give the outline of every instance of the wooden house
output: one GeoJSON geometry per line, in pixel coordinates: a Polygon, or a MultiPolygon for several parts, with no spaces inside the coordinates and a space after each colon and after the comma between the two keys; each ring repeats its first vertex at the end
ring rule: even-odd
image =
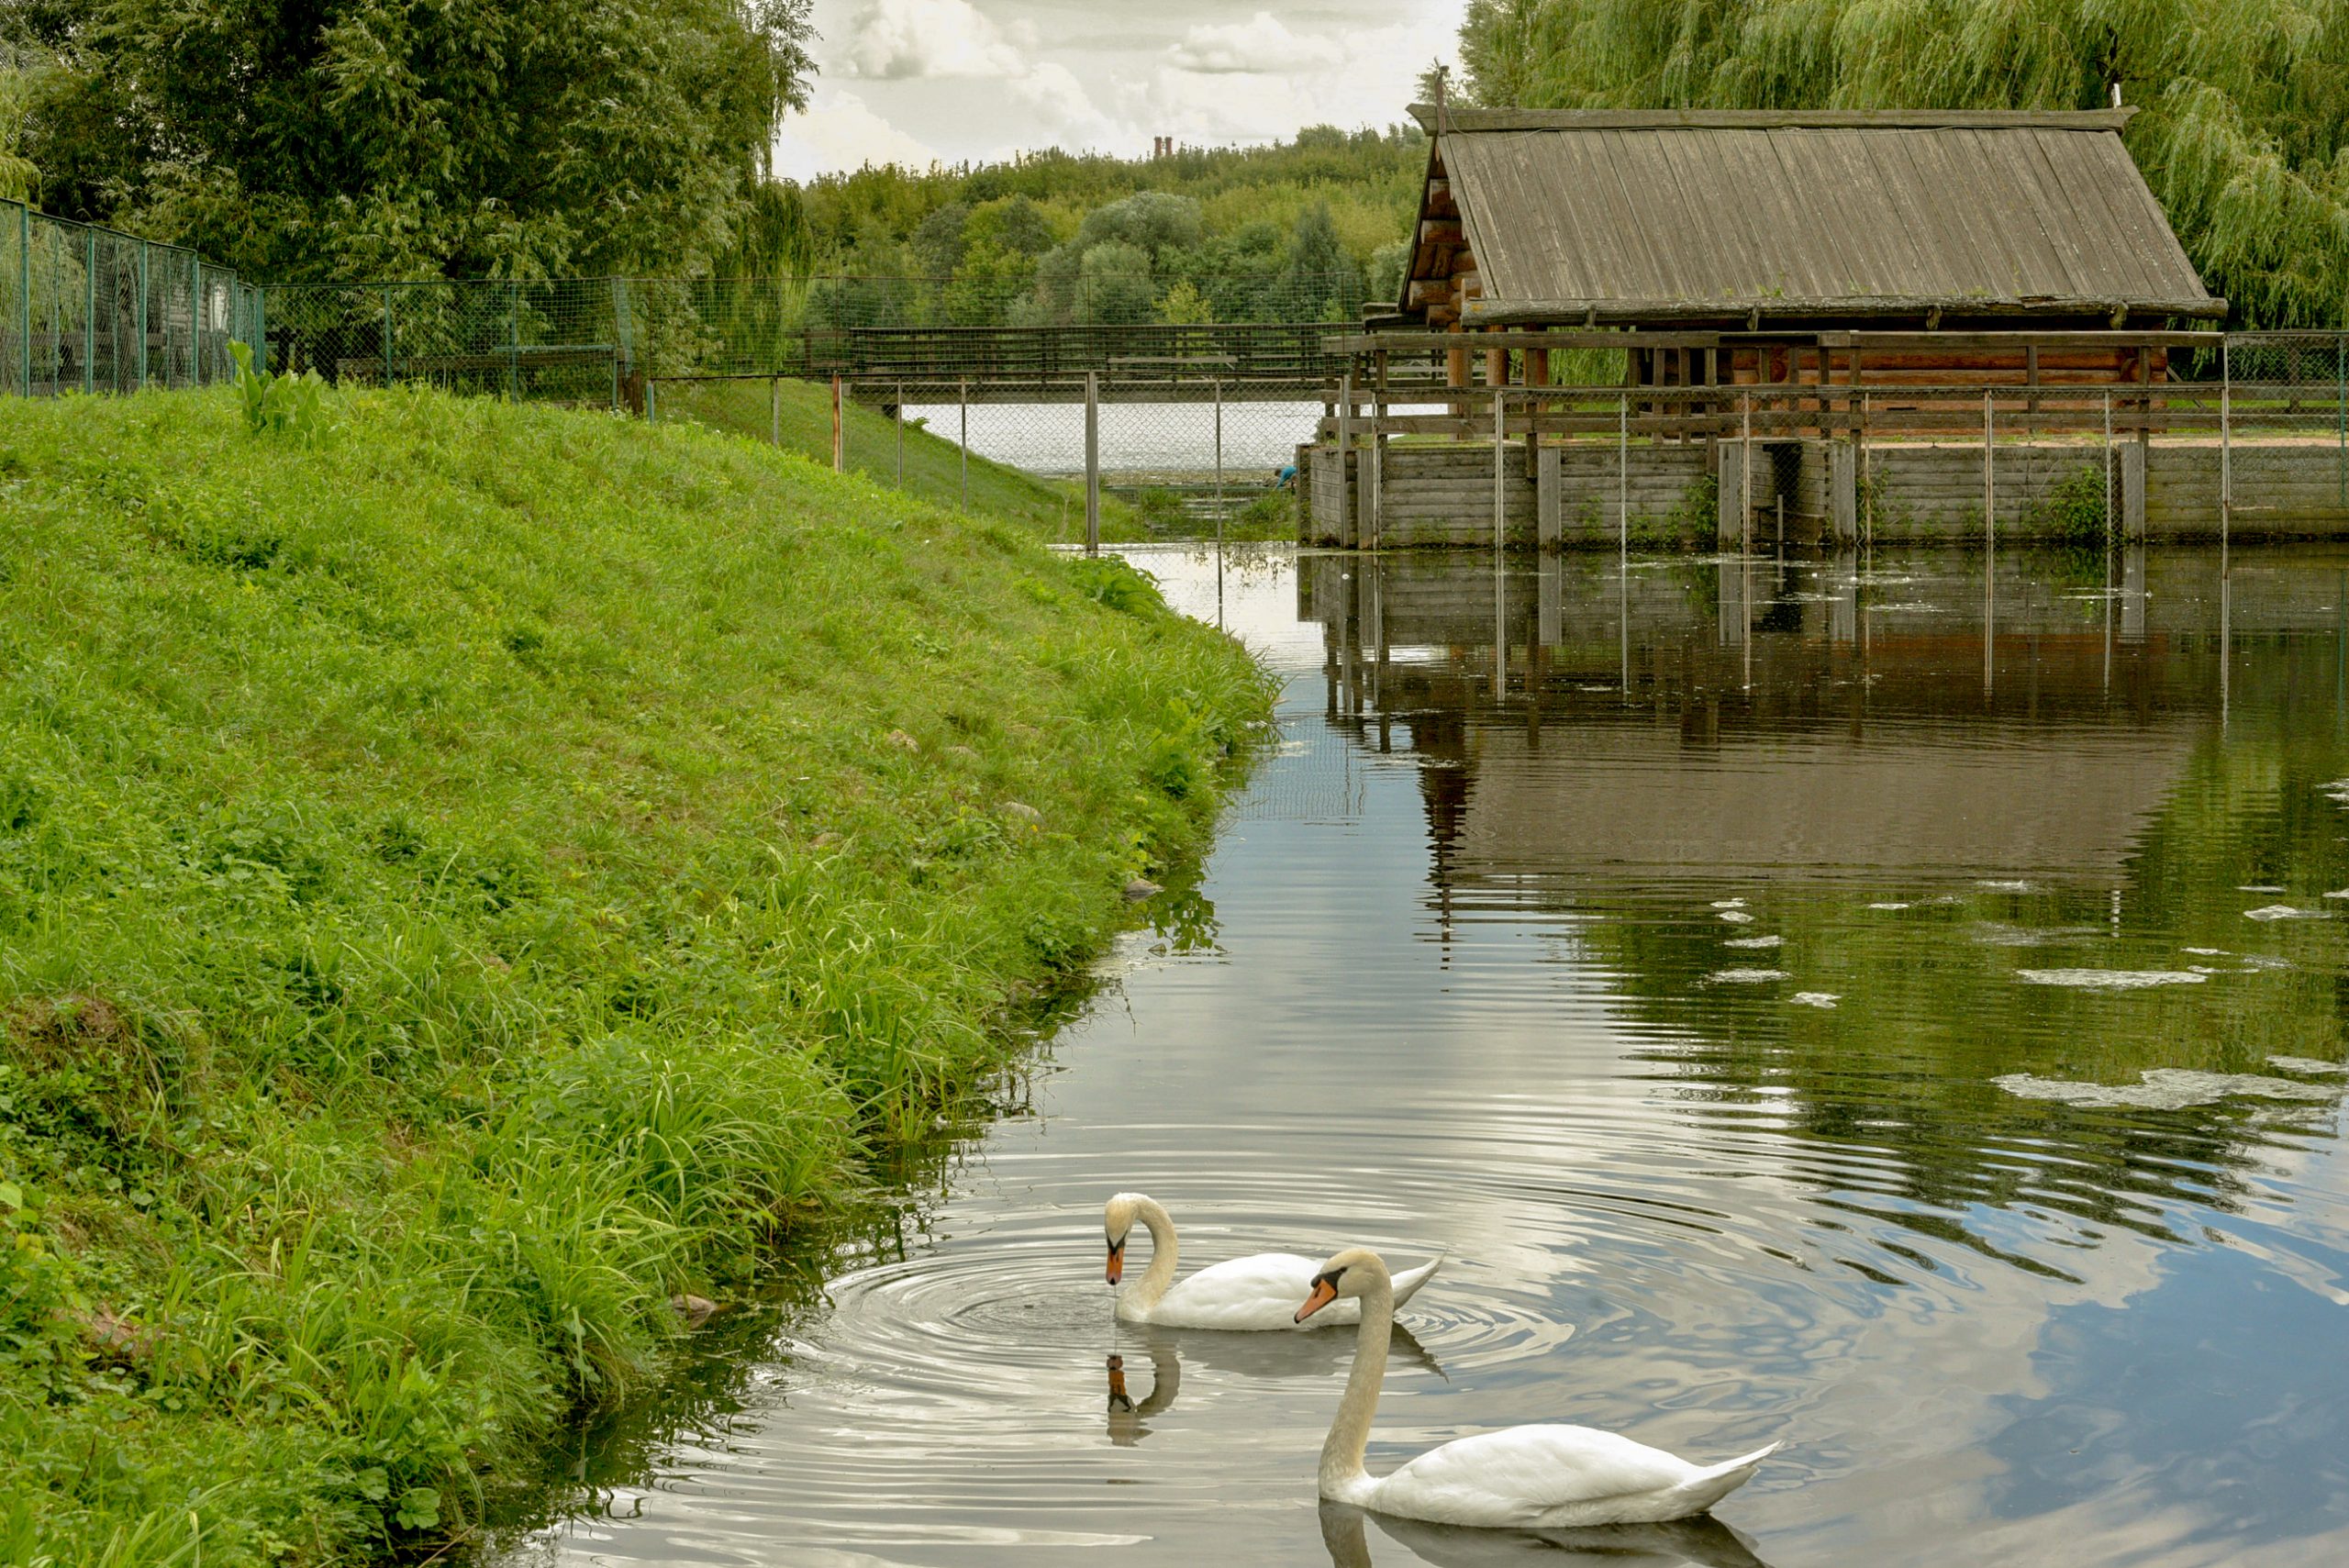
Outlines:
{"type": "MultiPolygon", "coordinates": [[[[2121,139],[2132,111],[1536,111],[1413,107],[1432,140],[1413,246],[1395,314],[1368,325],[1459,333],[1508,330],[1523,381],[1547,383],[1546,352],[1523,349],[1525,329],[1625,330],[1657,339],[1631,352],[1628,381],[1643,386],[1851,383],[1864,363],[1866,383],[2101,384],[2162,380],[2166,369],[2160,329],[2222,318],[2227,305],[2206,291],[2121,139]]],[[[1469,383],[1465,344],[1450,352],[1452,384],[1469,383]]],[[[1488,350],[1486,381],[1507,381],[1511,360],[1488,350]]]]}

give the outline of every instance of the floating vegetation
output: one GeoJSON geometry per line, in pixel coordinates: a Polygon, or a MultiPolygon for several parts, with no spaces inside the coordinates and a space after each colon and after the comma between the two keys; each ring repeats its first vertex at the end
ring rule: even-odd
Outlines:
{"type": "Polygon", "coordinates": [[[2266,1075],[2219,1073],[2188,1069],[2159,1068],[2144,1070],[2135,1086],[2043,1078],[2026,1073],[2003,1074],[1991,1082],[2018,1097],[2054,1101],[2076,1106],[2175,1109],[2239,1098],[2331,1100],[2336,1092],[2332,1086],[2312,1084],[2266,1075]]]}
{"type": "Polygon", "coordinates": [[[1834,1007],[1840,999],[1839,994],[1806,991],[1795,994],[1789,1000],[1791,1004],[1826,1009],[1834,1007]]]}
{"type": "Polygon", "coordinates": [[[1724,909],[1718,912],[1718,917],[1724,921],[1736,924],[1752,923],[1755,918],[1752,914],[1737,909],[1724,909]]]}
{"type": "Polygon", "coordinates": [[[2028,969],[2017,971],[2017,978],[2028,984],[2093,990],[2116,991],[2151,988],[2165,985],[2204,983],[2209,972],[2202,970],[2171,971],[2124,971],[2082,968],[2061,969],[2028,969]]]}
{"type": "Polygon", "coordinates": [[[1754,967],[1733,967],[1714,972],[1708,977],[1710,984],[1759,984],[1776,982],[1788,978],[1788,973],[1783,969],[1754,967]]]}
{"type": "Polygon", "coordinates": [[[1726,940],[1723,944],[1727,948],[1747,950],[1762,950],[1777,948],[1783,944],[1783,937],[1773,934],[1768,935],[1726,940]]]}
{"type": "Polygon", "coordinates": [[[2288,1055],[2274,1054],[2266,1058],[2270,1065],[2290,1072],[2310,1074],[2337,1074],[2349,1073],[2349,1063],[2334,1062],[2288,1055]]]}
{"type": "Polygon", "coordinates": [[[2245,918],[2266,922],[2290,919],[2330,918],[2331,911],[2302,908],[2289,905],[2277,904],[2244,911],[2245,918]]]}

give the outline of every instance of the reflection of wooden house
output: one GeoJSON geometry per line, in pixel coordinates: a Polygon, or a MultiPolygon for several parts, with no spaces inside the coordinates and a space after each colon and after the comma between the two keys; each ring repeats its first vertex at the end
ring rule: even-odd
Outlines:
{"type": "MultiPolygon", "coordinates": [[[[2163,377],[2163,348],[2141,336],[2177,320],[2223,317],[2226,304],[2208,294],[2121,141],[2128,112],[1801,111],[1534,112],[1413,108],[1433,139],[1412,250],[1392,326],[1448,331],[1620,328],[1667,337],[1632,350],[1630,381],[1645,385],[2005,383],[2108,384],[2163,377]],[[1915,334],[1905,340],[1853,341],[1850,332],[1915,334]],[[2072,337],[2034,345],[1983,333],[2072,337]],[[2081,343],[2079,334],[2137,333],[2081,343]]],[[[1528,350],[1524,380],[1546,383],[1545,353],[1528,350]]],[[[1451,353],[1453,384],[1467,384],[1467,345],[1451,353]]],[[[1508,380],[1506,354],[1490,354],[1486,379],[1508,380]]]]}

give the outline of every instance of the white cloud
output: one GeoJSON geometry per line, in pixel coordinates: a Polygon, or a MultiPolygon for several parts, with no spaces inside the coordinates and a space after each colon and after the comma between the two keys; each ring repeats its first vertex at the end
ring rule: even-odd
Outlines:
{"type": "Polygon", "coordinates": [[[1286,74],[1305,69],[1324,69],[1337,64],[1344,52],[1337,39],[1327,37],[1305,37],[1295,33],[1268,11],[1260,11],[1245,23],[1205,24],[1193,27],[1168,52],[1173,66],[1178,70],[1207,74],[1257,73],[1286,74]]]}
{"type": "Polygon", "coordinates": [[[1012,95],[1033,108],[1063,145],[1094,146],[1134,139],[1130,128],[1119,126],[1100,111],[1075,73],[1057,62],[1042,62],[1009,83],[1012,95]]]}
{"type": "MultiPolygon", "coordinates": [[[[1440,12],[1412,22],[1335,35],[1300,35],[1304,50],[1320,50],[1319,65],[1300,69],[1297,55],[1271,57],[1268,68],[1237,93],[1224,74],[1174,63],[1192,40],[1170,53],[1139,95],[1154,131],[1175,134],[1185,143],[1260,142],[1292,136],[1302,126],[1330,123],[1343,128],[1399,123],[1415,95],[1417,77],[1433,58],[1452,56],[1456,44],[1457,15],[1440,12]]],[[[1193,31],[1252,31],[1257,20],[1235,28],[1193,31]]]]}
{"type": "Polygon", "coordinates": [[[850,19],[840,56],[845,76],[878,80],[1014,77],[1027,69],[1018,42],[966,0],[865,0],[850,19]]]}
{"type": "Polygon", "coordinates": [[[922,170],[941,161],[934,150],[882,117],[852,93],[819,88],[808,110],[787,120],[775,139],[774,170],[782,177],[805,180],[820,173],[892,163],[922,170]]]}

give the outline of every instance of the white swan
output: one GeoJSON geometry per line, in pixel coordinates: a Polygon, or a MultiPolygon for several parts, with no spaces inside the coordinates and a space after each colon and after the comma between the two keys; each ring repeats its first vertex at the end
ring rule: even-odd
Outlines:
{"type": "Polygon", "coordinates": [[[1699,1515],[1746,1481],[1777,1443],[1709,1468],[1609,1432],[1572,1425],[1529,1425],[1464,1438],[1426,1451],[1382,1479],[1368,1475],[1363,1459],[1386,1367],[1394,1302],[1393,1281],[1376,1253],[1358,1247],[1335,1254],[1318,1271],[1296,1316],[1299,1323],[1337,1301],[1360,1300],[1362,1315],[1354,1362],[1319,1462],[1319,1496],[1376,1512],[1443,1524],[1542,1529],[1660,1522],[1699,1515]]]}
{"type": "MultiPolygon", "coordinates": [[[[1133,1286],[1119,1295],[1115,1313],[1121,1321],[1183,1329],[1297,1331],[1300,1320],[1294,1305],[1310,1285],[1317,1267],[1310,1258],[1290,1253],[1262,1253],[1215,1264],[1175,1284],[1178,1246],[1172,1218],[1158,1202],[1141,1194],[1115,1194],[1105,1206],[1104,1219],[1108,1251],[1106,1280],[1114,1287],[1121,1283],[1124,1248],[1137,1218],[1150,1232],[1152,1252],[1149,1266],[1133,1286]]],[[[1441,1256],[1392,1280],[1390,1307],[1408,1300],[1436,1273],[1441,1256]]],[[[1359,1320],[1360,1308],[1350,1302],[1328,1319],[1341,1324],[1359,1320]]]]}

